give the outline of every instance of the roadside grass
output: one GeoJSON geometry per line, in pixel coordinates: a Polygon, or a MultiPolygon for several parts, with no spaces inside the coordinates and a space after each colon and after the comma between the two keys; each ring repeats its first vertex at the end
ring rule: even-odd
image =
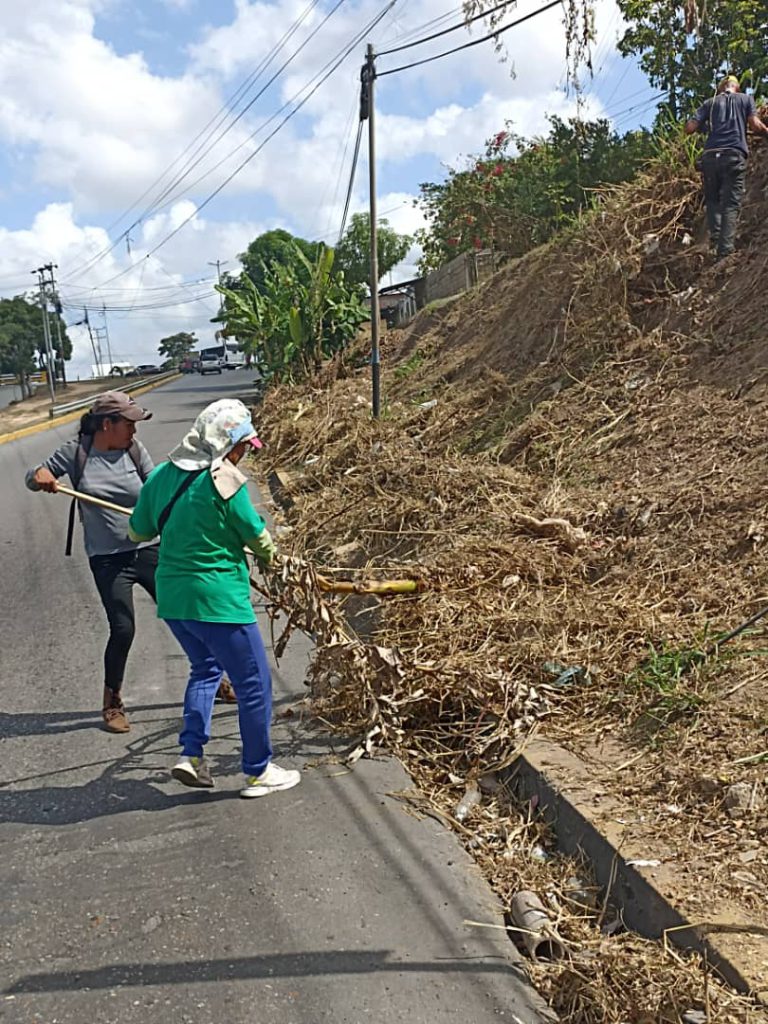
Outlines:
{"type": "Polygon", "coordinates": [[[768,648],[720,648],[717,643],[727,634],[709,635],[708,626],[690,646],[672,646],[663,641],[657,644],[649,643],[647,656],[625,679],[619,699],[628,700],[634,707],[634,730],[654,742],[660,741],[665,730],[678,722],[695,718],[716,694],[714,685],[717,678],[737,661],[768,655],[768,648]]]}

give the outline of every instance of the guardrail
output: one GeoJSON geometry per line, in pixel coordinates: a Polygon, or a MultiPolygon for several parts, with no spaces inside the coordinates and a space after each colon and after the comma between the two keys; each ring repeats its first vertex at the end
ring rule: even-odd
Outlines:
{"type": "MultiPolygon", "coordinates": [[[[18,376],[14,374],[0,374],[0,386],[7,386],[18,385],[19,381],[18,376]]],[[[28,376],[30,383],[39,384],[44,383],[44,375],[41,373],[33,373],[28,376]]]]}
{"type": "MultiPolygon", "coordinates": [[[[136,390],[150,383],[154,383],[165,380],[178,375],[178,369],[138,379],[127,384],[122,384],[122,378],[117,378],[115,382],[120,381],[119,391],[130,392],[136,390]]],[[[104,392],[96,392],[89,396],[66,404],[57,404],[50,407],[49,412],[50,418],[89,407],[97,396],[104,392]]]]}

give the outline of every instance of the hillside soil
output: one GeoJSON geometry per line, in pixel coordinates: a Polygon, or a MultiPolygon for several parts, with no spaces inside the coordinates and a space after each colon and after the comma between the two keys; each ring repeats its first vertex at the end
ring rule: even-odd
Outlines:
{"type": "Polygon", "coordinates": [[[765,474],[768,361],[761,283],[768,263],[768,155],[761,151],[752,159],[737,256],[715,263],[703,239],[698,180],[678,155],[668,154],[642,179],[615,192],[577,230],[509,265],[479,289],[383,338],[384,413],[379,423],[370,422],[368,368],[330,366],[324,380],[271,390],[257,413],[269,469],[285,468],[282,548],[331,576],[417,579],[420,592],[373,602],[357,597],[317,606],[311,573],[291,562],[275,595],[299,625],[310,610],[320,645],[310,681],[316,711],[398,752],[419,788],[401,797],[414,812],[438,813],[458,830],[505,901],[522,886],[545,899],[571,955],[563,962],[531,965],[534,978],[562,1018],[574,1022],[677,1022],[691,1009],[717,1021],[766,1020],[765,1009],[719,984],[699,959],[622,932],[602,894],[579,898],[589,868],[558,857],[536,815],[493,782],[534,731],[573,751],[588,765],[596,790],[621,801],[626,845],[675,870],[670,898],[691,921],[727,920],[752,969],[755,991],[768,990],[768,712],[766,619],[721,647],[717,641],[768,602],[768,493],[765,474]],[[463,817],[456,804],[480,779],[483,798],[463,817]]]}

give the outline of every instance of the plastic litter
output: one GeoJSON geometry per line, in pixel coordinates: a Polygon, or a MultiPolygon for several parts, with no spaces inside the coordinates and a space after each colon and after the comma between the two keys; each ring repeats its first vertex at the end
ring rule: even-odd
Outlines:
{"type": "Polygon", "coordinates": [[[466,819],[472,809],[481,803],[481,792],[473,782],[467,788],[463,796],[454,809],[454,817],[457,821],[462,822],[466,819]]]}
{"type": "Polygon", "coordinates": [[[536,894],[529,891],[521,891],[513,897],[510,907],[510,916],[514,925],[520,929],[519,940],[532,959],[554,961],[566,958],[566,949],[556,935],[546,909],[536,894]]]}

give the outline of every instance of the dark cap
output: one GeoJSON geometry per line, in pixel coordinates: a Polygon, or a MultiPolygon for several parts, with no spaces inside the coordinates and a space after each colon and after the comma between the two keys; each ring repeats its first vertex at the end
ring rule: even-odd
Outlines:
{"type": "Polygon", "coordinates": [[[91,408],[90,412],[95,415],[118,415],[129,421],[136,422],[151,419],[152,413],[137,405],[128,394],[118,391],[107,391],[98,396],[91,408]]]}

